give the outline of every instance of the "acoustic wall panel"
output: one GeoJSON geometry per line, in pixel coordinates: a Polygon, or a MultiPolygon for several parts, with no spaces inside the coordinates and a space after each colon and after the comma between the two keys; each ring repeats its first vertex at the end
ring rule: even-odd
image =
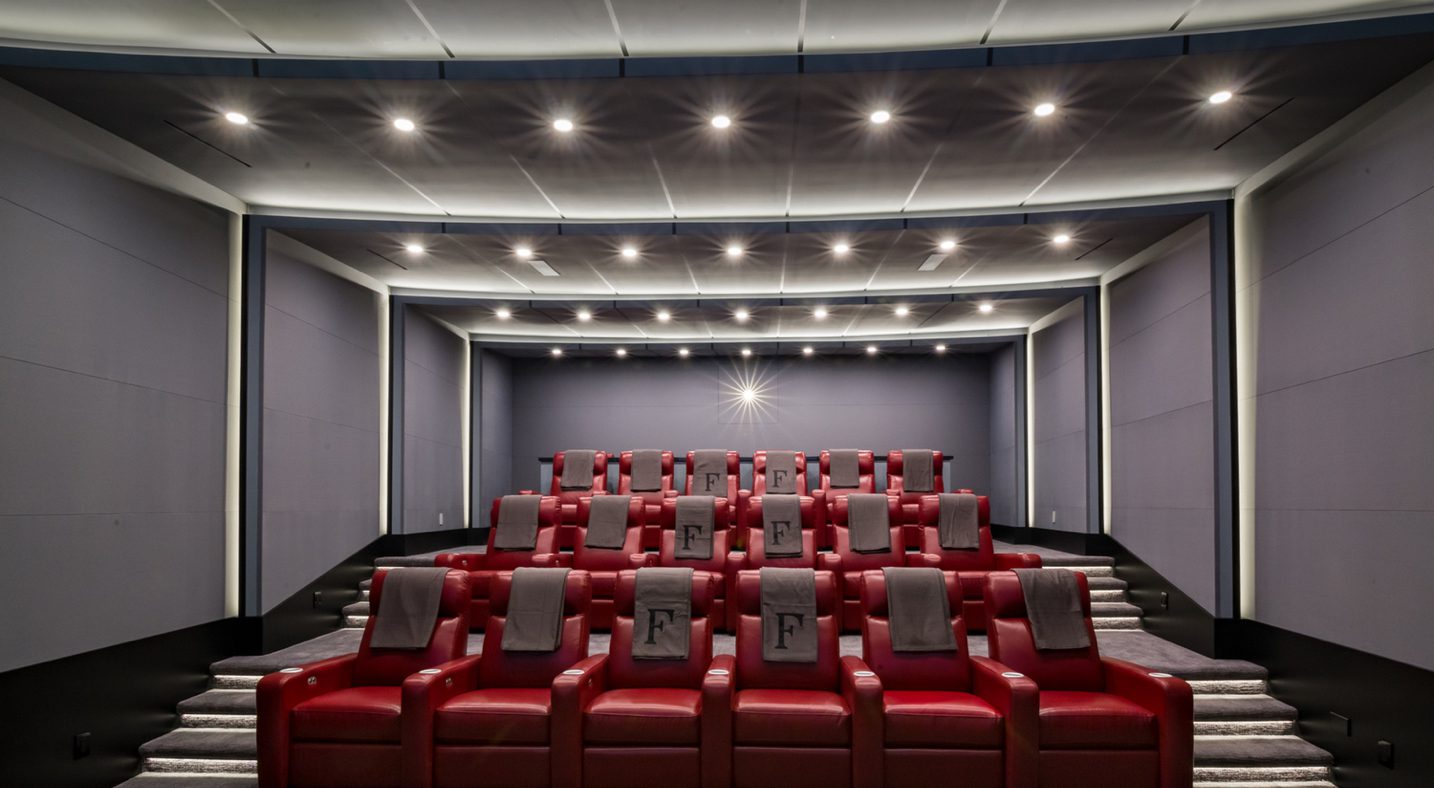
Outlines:
{"type": "Polygon", "coordinates": [[[468,342],[413,308],[405,311],[404,436],[404,513],[402,532],[410,533],[463,527],[464,504],[462,418],[466,406],[464,373],[468,342]]]}
{"type": "Polygon", "coordinates": [[[1034,492],[1033,526],[1085,533],[1088,528],[1086,370],[1084,304],[1078,299],[1057,310],[1058,319],[1031,334],[1033,413],[1030,428],[1033,433],[1032,483],[1034,492]]]}
{"type": "Polygon", "coordinates": [[[1017,511],[1017,443],[1016,420],[1025,416],[1016,412],[1016,354],[1014,346],[1008,346],[990,354],[990,483],[991,519],[994,524],[1018,525],[1015,520],[1017,511]]]}

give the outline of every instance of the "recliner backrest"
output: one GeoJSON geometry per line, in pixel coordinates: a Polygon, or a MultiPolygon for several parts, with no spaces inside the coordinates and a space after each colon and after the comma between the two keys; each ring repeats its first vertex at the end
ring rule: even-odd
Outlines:
{"type": "Polygon", "coordinates": [[[487,542],[487,553],[482,555],[473,554],[471,565],[466,565],[462,554],[449,554],[448,564],[454,568],[499,570],[516,568],[531,565],[534,554],[548,554],[558,552],[557,539],[557,527],[560,515],[559,500],[552,496],[543,496],[539,508],[539,528],[534,549],[530,551],[522,550],[498,550],[494,548],[501,498],[494,499],[490,512],[490,526],[487,542]]]}
{"type": "Polygon", "coordinates": [[[607,452],[599,450],[594,453],[593,470],[593,478],[591,486],[585,490],[563,489],[561,483],[566,453],[565,451],[559,451],[554,454],[552,464],[552,478],[550,486],[550,494],[554,496],[569,497],[576,495],[589,494],[594,491],[607,491],[608,456],[607,452]]]}
{"type": "Polygon", "coordinates": [[[641,498],[634,495],[629,500],[625,537],[623,547],[617,550],[605,549],[588,549],[585,544],[593,497],[584,497],[579,500],[577,532],[573,546],[573,568],[600,571],[615,571],[629,568],[630,555],[642,552],[642,530],[645,520],[645,507],[641,498]]]}
{"type": "Polygon", "coordinates": [[[634,617],[637,570],[625,570],[619,574],[615,589],[614,601],[615,615],[612,627],[608,661],[608,688],[631,688],[654,687],[697,689],[712,659],[713,626],[721,622],[713,622],[709,617],[722,578],[716,573],[694,570],[692,579],[688,658],[684,660],[633,659],[631,650],[636,624],[634,617]]]}
{"type": "Polygon", "coordinates": [[[957,648],[955,652],[897,652],[892,647],[887,590],[884,573],[880,570],[869,570],[862,573],[861,601],[863,610],[862,629],[863,655],[869,667],[880,676],[884,690],[915,690],[970,691],[970,664],[965,623],[960,614],[962,607],[961,584],[955,572],[942,572],[945,586],[957,648]]]}
{"type": "Polygon", "coordinates": [[[588,655],[589,639],[588,613],[592,595],[591,576],[584,570],[572,570],[567,576],[561,641],[559,647],[552,652],[540,653],[531,652],[509,653],[501,648],[512,584],[512,571],[499,572],[493,577],[490,595],[490,617],[487,623],[478,671],[479,687],[548,687],[557,675],[588,655]]]}
{"type": "Polygon", "coordinates": [[[817,551],[815,529],[819,522],[819,514],[813,498],[809,496],[800,496],[802,553],[801,557],[768,557],[765,552],[763,524],[763,496],[754,495],[748,500],[746,516],[747,538],[747,561],[749,566],[792,566],[815,567],[817,551]]]}
{"type": "Polygon", "coordinates": [[[745,570],[738,573],[736,588],[738,610],[736,640],[737,689],[791,689],[837,691],[840,670],[838,600],[834,574],[829,571],[816,571],[816,605],[818,620],[818,659],[816,663],[787,663],[769,662],[763,659],[760,581],[760,570],[745,570]]]}
{"type": "Polygon", "coordinates": [[[905,562],[905,546],[901,529],[901,505],[898,496],[888,495],[888,520],[891,542],[889,551],[881,553],[857,553],[850,548],[849,513],[849,501],[845,495],[829,501],[832,531],[832,551],[841,557],[841,567],[843,572],[853,571],[884,566],[898,566],[905,562]]]}
{"type": "MultiPolygon", "coordinates": [[[[766,476],[768,450],[756,450],[753,456],[753,474],[752,495],[757,496],[764,494],[766,490],[766,476]]],[[[803,495],[809,495],[809,491],[807,475],[807,459],[805,453],[798,450],[795,454],[796,475],[796,494],[803,495]]]]}
{"type": "Polygon", "coordinates": [[[706,560],[680,559],[675,557],[676,545],[675,520],[676,512],[676,498],[670,498],[663,501],[660,520],[662,532],[659,553],[659,565],[664,566],[686,566],[718,572],[724,571],[731,538],[731,531],[728,527],[729,521],[729,501],[723,497],[714,500],[714,528],[712,557],[706,560]]]}
{"type": "Polygon", "coordinates": [[[871,493],[876,492],[874,453],[870,450],[858,450],[859,487],[855,488],[836,488],[831,486],[830,479],[830,454],[828,450],[821,450],[819,457],[819,488],[827,493],[827,500],[833,500],[833,495],[843,495],[849,493],[871,493]]]}
{"type": "Polygon", "coordinates": [[[661,471],[661,489],[654,491],[632,491],[631,486],[632,460],[632,451],[622,451],[619,457],[619,468],[618,493],[639,496],[652,502],[659,501],[667,491],[675,489],[674,473],[675,463],[673,453],[665,450],[661,451],[660,467],[661,471]]]}
{"type": "Polygon", "coordinates": [[[1090,645],[1084,649],[1036,650],[1032,634],[1021,584],[1014,571],[991,572],[987,577],[984,598],[988,619],[987,632],[990,658],[1032,678],[1043,691],[1079,691],[1098,692],[1104,689],[1104,674],[1092,621],[1088,583],[1084,573],[1076,573],[1083,615],[1090,645]]]}
{"type": "MultiPolygon", "coordinates": [[[[901,450],[892,450],[887,453],[886,484],[888,491],[899,493],[906,493],[903,483],[904,464],[901,450]]],[[[930,493],[939,493],[944,492],[944,458],[941,451],[937,450],[933,452],[933,489],[930,493]]]]}
{"type": "Polygon", "coordinates": [[[371,648],[370,640],[383,600],[383,592],[388,569],[379,569],[373,576],[369,595],[370,615],[364,629],[353,671],[353,685],[358,686],[394,686],[402,683],[406,677],[416,672],[463,656],[467,646],[470,591],[468,574],[460,570],[449,570],[444,577],[438,613],[428,645],[423,649],[371,648]]]}
{"type": "MultiPolygon", "coordinates": [[[[727,460],[727,490],[725,494],[718,497],[724,497],[734,505],[737,499],[741,473],[740,462],[740,455],[735,451],[728,450],[726,454],[727,460]]],[[[685,457],[685,478],[683,495],[704,494],[693,490],[694,452],[688,451],[685,457]]]]}
{"type": "Polygon", "coordinates": [[[981,522],[979,526],[979,541],[977,549],[965,550],[946,550],[941,547],[939,531],[939,497],[933,494],[922,496],[919,506],[919,522],[922,527],[922,536],[921,552],[937,556],[940,560],[940,568],[944,570],[967,571],[981,571],[994,569],[996,565],[993,543],[988,522],[981,522]]]}

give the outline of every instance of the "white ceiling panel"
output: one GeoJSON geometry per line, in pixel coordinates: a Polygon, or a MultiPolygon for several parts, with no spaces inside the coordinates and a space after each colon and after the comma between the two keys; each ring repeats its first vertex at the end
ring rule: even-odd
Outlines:
{"type": "Polygon", "coordinates": [[[405,0],[216,0],[215,4],[281,55],[300,55],[330,57],[353,57],[356,51],[377,58],[443,58],[448,56],[442,45],[405,0]]]}
{"type": "Polygon", "coordinates": [[[801,0],[723,0],[719,2],[704,2],[700,0],[610,0],[624,42],[630,55],[637,57],[662,55],[788,53],[796,52],[801,0]]]}
{"type": "Polygon", "coordinates": [[[964,3],[947,0],[884,0],[880,2],[865,0],[807,0],[803,51],[809,53],[923,49],[974,45],[979,43],[1001,0],[970,0],[964,3]]]}
{"type": "Polygon", "coordinates": [[[621,46],[602,0],[413,0],[413,4],[437,31],[442,41],[457,58],[524,58],[540,52],[552,57],[617,57],[622,55],[621,46]]]}
{"type": "Polygon", "coordinates": [[[1305,20],[1345,16],[1370,16],[1394,13],[1434,10],[1434,4],[1417,0],[1201,0],[1192,3],[1193,7],[1178,29],[1183,32],[1201,29],[1257,25],[1280,19],[1305,20]]]}
{"type": "Polygon", "coordinates": [[[1197,0],[1140,0],[1136,2],[1114,0],[1110,2],[1090,3],[1075,6],[1068,0],[1007,0],[991,28],[988,44],[999,44],[1108,38],[1168,31],[1197,0]]]}
{"type": "Polygon", "coordinates": [[[45,0],[41,2],[11,2],[7,0],[0,15],[0,38],[34,42],[62,42],[67,44],[122,49],[169,48],[190,51],[253,55],[267,52],[262,45],[210,4],[193,0],[45,0]]]}

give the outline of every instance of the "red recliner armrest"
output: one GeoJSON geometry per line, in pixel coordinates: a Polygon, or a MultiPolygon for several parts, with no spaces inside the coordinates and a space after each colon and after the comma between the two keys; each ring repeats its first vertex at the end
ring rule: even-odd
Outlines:
{"type": "Polygon", "coordinates": [[[352,683],[352,669],[357,657],[356,653],[327,659],[296,668],[265,675],[260,681],[257,690],[257,731],[259,784],[265,788],[286,788],[289,783],[289,753],[291,712],[299,703],[322,694],[350,687],[352,683]]]}
{"type": "Polygon", "coordinates": [[[531,566],[541,568],[571,568],[572,564],[572,553],[542,553],[538,554],[534,554],[531,559],[531,566]]]}
{"type": "Polygon", "coordinates": [[[1024,553],[994,553],[995,566],[996,570],[1010,570],[1020,568],[1042,568],[1042,559],[1038,554],[1024,553]]]}
{"type": "Polygon", "coordinates": [[[473,571],[483,569],[486,562],[486,553],[460,553],[453,552],[438,554],[434,560],[434,566],[443,567],[473,571]]]}
{"type": "Polygon", "coordinates": [[[599,654],[587,657],[556,676],[552,684],[552,717],[550,721],[550,743],[552,788],[582,788],[582,713],[594,698],[606,690],[606,678],[607,654],[599,654]]]}
{"type": "Polygon", "coordinates": [[[881,788],[884,782],[884,751],[883,689],[880,679],[859,657],[844,655],[841,659],[841,689],[853,716],[851,751],[852,767],[852,788],[881,788]]]}
{"type": "Polygon", "coordinates": [[[401,759],[404,788],[428,788],[433,784],[434,716],[438,707],[457,695],[477,688],[477,670],[480,657],[476,653],[412,675],[405,679],[401,692],[401,732],[402,752],[401,759]]]}
{"type": "Polygon", "coordinates": [[[984,657],[972,656],[970,660],[973,692],[999,711],[1003,716],[1005,747],[1005,788],[1035,788],[1038,776],[1039,739],[1039,688],[1033,680],[1022,675],[1004,675],[1012,672],[1002,664],[984,657]]]}
{"type": "Polygon", "coordinates": [[[712,661],[702,680],[701,693],[702,701],[700,743],[700,752],[702,775],[702,788],[728,788],[731,784],[732,736],[732,708],[736,675],[736,663],[734,655],[717,655],[712,661]]]}
{"type": "Polygon", "coordinates": [[[1102,656],[1106,690],[1136,703],[1156,716],[1159,729],[1160,788],[1191,788],[1193,769],[1193,692],[1188,682],[1168,674],[1151,672],[1147,669],[1125,661],[1102,656]]]}
{"type": "Polygon", "coordinates": [[[905,557],[905,563],[907,567],[930,568],[940,568],[940,557],[936,555],[927,553],[907,553],[905,557]]]}
{"type": "Polygon", "coordinates": [[[539,494],[536,490],[528,489],[523,489],[518,491],[518,495],[535,495],[539,494]]]}
{"type": "Polygon", "coordinates": [[[727,555],[724,576],[725,590],[724,594],[726,613],[725,630],[735,633],[738,616],[736,597],[737,578],[739,573],[746,565],[746,552],[730,551],[727,555]]]}
{"type": "Polygon", "coordinates": [[[647,567],[654,567],[658,565],[658,555],[655,553],[644,553],[634,553],[629,555],[629,561],[628,565],[630,569],[637,569],[647,567]]]}
{"type": "Polygon", "coordinates": [[[737,492],[737,499],[734,503],[729,501],[729,507],[735,503],[736,508],[735,515],[736,529],[732,539],[736,548],[745,550],[749,533],[748,512],[752,491],[740,489],[737,492]]]}

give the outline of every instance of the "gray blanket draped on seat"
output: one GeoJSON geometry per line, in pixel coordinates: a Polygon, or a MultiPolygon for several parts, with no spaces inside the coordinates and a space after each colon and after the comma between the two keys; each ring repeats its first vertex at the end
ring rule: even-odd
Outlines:
{"type": "Polygon", "coordinates": [[[564,465],[559,484],[562,490],[583,490],[592,489],[594,480],[596,452],[592,450],[565,450],[564,455],[564,465]]]}
{"type": "Polygon", "coordinates": [[[760,571],[760,583],[763,659],[772,662],[816,663],[818,659],[818,630],[815,581],[815,571],[807,569],[762,567],[760,571]]]}
{"type": "Polygon", "coordinates": [[[859,451],[855,449],[828,450],[828,469],[830,486],[834,488],[848,489],[860,487],[859,451]]]}
{"type": "Polygon", "coordinates": [[[537,568],[526,567],[513,570],[510,593],[501,646],[504,652],[551,652],[557,649],[561,642],[566,585],[569,568],[537,568]]]}
{"type": "Polygon", "coordinates": [[[802,555],[803,546],[800,496],[793,494],[768,494],[761,497],[762,521],[765,554],[770,557],[793,557],[802,555]]]}
{"type": "Polygon", "coordinates": [[[685,660],[689,655],[693,569],[689,568],[660,568],[651,567],[638,569],[635,584],[634,626],[631,655],[634,659],[685,660]]]}
{"type": "Polygon", "coordinates": [[[712,495],[725,497],[728,490],[728,474],[727,451],[706,449],[693,451],[693,478],[692,491],[693,495],[712,495]]]}
{"type": "Polygon", "coordinates": [[[592,497],[584,545],[587,549],[620,549],[625,544],[630,504],[632,496],[622,495],[601,495],[592,497]]]}
{"type": "Polygon", "coordinates": [[[501,498],[493,546],[497,550],[535,550],[538,530],[542,497],[535,495],[506,495],[501,498]]]}
{"type": "Polygon", "coordinates": [[[893,651],[902,652],[956,651],[958,647],[952,628],[950,605],[943,572],[935,568],[906,568],[888,567],[883,569],[887,595],[888,617],[893,651]]]}
{"type": "Polygon", "coordinates": [[[932,492],[934,488],[934,456],[932,450],[926,449],[902,449],[903,473],[903,490],[909,492],[932,492]]]}
{"type": "Polygon", "coordinates": [[[438,613],[447,569],[439,567],[409,567],[389,569],[385,577],[370,643],[371,648],[424,649],[431,639],[438,613]]]}
{"type": "Polygon", "coordinates": [[[938,534],[940,546],[944,549],[975,549],[979,547],[978,498],[973,494],[940,494],[939,499],[938,534]]]}
{"type": "Polygon", "coordinates": [[[662,487],[662,453],[658,450],[645,449],[631,451],[630,490],[637,492],[647,492],[660,491],[662,487]]]}
{"type": "Polygon", "coordinates": [[[861,494],[853,493],[846,496],[848,511],[847,519],[848,535],[851,550],[858,553],[883,553],[891,550],[889,511],[889,500],[885,494],[861,494]]]}
{"type": "Polygon", "coordinates": [[[714,527],[715,496],[705,495],[679,496],[676,500],[674,531],[675,546],[674,557],[682,559],[708,560],[712,558],[714,546],[714,527]]]}
{"type": "Polygon", "coordinates": [[[1082,610],[1079,588],[1075,574],[1069,570],[1057,568],[1014,569],[1020,582],[1036,649],[1044,650],[1076,649],[1091,646],[1082,610]]]}
{"type": "Polygon", "coordinates": [[[794,494],[798,493],[797,484],[797,470],[796,451],[768,451],[766,455],[765,480],[767,494],[794,494]]]}

